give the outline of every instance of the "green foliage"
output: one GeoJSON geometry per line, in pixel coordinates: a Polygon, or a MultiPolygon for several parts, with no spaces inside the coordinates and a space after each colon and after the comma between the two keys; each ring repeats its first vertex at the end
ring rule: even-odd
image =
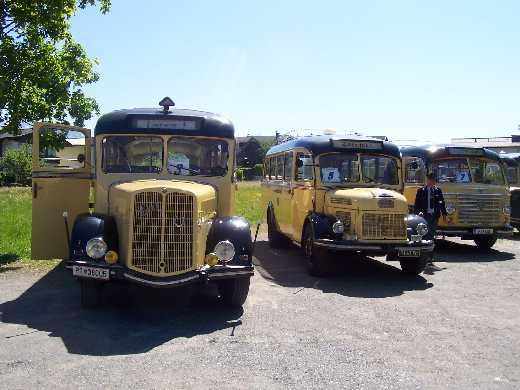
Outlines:
{"type": "Polygon", "coordinates": [[[237,180],[239,181],[243,181],[244,179],[244,168],[238,168],[237,171],[237,180]]]}
{"type": "Polygon", "coordinates": [[[10,184],[31,185],[32,161],[32,156],[30,146],[25,144],[19,149],[11,149],[6,152],[3,157],[0,158],[0,185],[10,184]]]}
{"type": "Polygon", "coordinates": [[[81,86],[98,81],[99,76],[93,69],[98,60],[91,60],[81,45],[74,40],[70,32],[70,20],[77,10],[99,3],[101,12],[106,13],[110,7],[110,0],[51,0],[43,1],[21,0],[0,0],[0,125],[4,131],[16,134],[22,124],[29,124],[38,120],[65,122],[70,117],[76,125],[82,126],[85,120],[90,119],[93,113],[99,113],[98,105],[94,99],[85,95],[81,86]]]}
{"type": "Polygon", "coordinates": [[[256,177],[260,176],[260,178],[263,174],[263,164],[256,164],[251,170],[251,171],[252,176],[256,176],[256,177]]]}

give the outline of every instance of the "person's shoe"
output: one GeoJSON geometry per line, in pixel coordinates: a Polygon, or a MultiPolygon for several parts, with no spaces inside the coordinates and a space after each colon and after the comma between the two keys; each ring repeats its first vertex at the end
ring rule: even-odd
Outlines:
{"type": "Polygon", "coordinates": [[[440,271],[443,269],[437,266],[432,262],[429,262],[427,265],[428,268],[433,271],[440,271]]]}

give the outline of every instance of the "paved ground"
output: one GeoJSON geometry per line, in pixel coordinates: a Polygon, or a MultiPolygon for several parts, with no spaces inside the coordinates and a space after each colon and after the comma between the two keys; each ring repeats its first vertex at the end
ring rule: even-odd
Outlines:
{"type": "Polygon", "coordinates": [[[481,254],[469,243],[451,241],[438,246],[438,260],[444,270],[414,278],[404,277],[396,266],[370,259],[358,260],[338,269],[339,277],[321,280],[307,276],[297,249],[272,252],[263,240],[257,247],[257,271],[249,298],[243,310],[235,311],[222,308],[210,288],[188,300],[186,290],[150,292],[139,289],[109,291],[108,305],[97,311],[84,311],[79,308],[79,288],[65,270],[57,269],[46,274],[12,270],[0,274],[0,389],[96,387],[100,388],[132,387],[175,388],[342,388],[520,388],[520,246],[518,241],[500,241],[495,251],[481,254]]]}

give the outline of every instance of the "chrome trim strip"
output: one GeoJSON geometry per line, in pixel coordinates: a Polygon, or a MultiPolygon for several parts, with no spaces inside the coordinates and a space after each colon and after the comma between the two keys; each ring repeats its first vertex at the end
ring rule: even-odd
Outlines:
{"type": "Polygon", "coordinates": [[[214,279],[231,276],[242,275],[249,275],[253,276],[254,272],[253,270],[244,270],[240,271],[228,272],[208,273],[209,280],[214,279]]]}
{"type": "Polygon", "coordinates": [[[172,281],[152,281],[144,279],[125,273],[124,274],[125,278],[139,282],[145,284],[159,286],[163,286],[174,285],[178,284],[192,280],[197,279],[201,276],[195,275],[185,278],[172,281]]]}
{"type": "Polygon", "coordinates": [[[314,242],[315,245],[320,246],[331,248],[343,249],[362,250],[382,250],[382,246],[370,246],[350,245],[346,245],[336,244],[324,242],[314,242]]]}

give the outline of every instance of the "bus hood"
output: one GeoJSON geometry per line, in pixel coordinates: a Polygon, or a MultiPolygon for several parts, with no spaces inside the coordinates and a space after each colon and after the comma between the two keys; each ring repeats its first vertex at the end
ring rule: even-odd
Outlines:
{"type": "Polygon", "coordinates": [[[343,208],[365,210],[378,210],[383,209],[394,212],[407,212],[408,208],[406,198],[401,194],[396,191],[378,188],[353,188],[351,189],[335,189],[329,190],[326,194],[326,205],[331,208],[343,208]]]}

